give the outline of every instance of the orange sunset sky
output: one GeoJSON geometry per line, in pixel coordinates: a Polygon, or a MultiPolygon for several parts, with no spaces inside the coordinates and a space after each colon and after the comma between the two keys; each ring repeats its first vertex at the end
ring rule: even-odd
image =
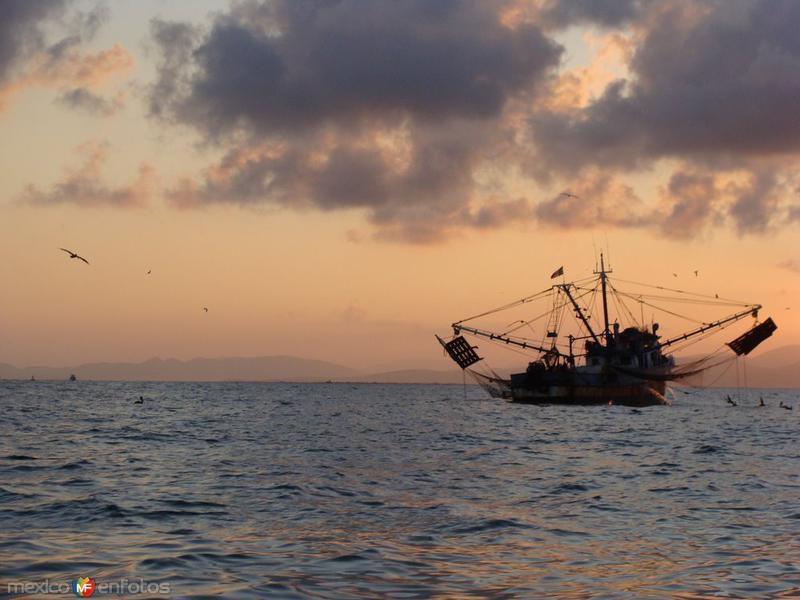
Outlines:
{"type": "Polygon", "coordinates": [[[798,2],[560,2],[555,0],[456,2],[256,2],[132,0],[10,1],[0,2],[0,363],[70,365],[93,361],[139,361],[155,356],[178,358],[286,354],[322,359],[365,369],[384,366],[450,368],[431,334],[448,332],[450,322],[546,288],[551,272],[563,264],[568,277],[588,274],[601,247],[610,254],[615,274],[623,278],[761,303],[780,327],[769,348],[800,343],[800,182],[797,167],[800,150],[800,46],[797,42],[798,2]],[[92,264],[71,260],[59,247],[76,250],[92,264]]]}

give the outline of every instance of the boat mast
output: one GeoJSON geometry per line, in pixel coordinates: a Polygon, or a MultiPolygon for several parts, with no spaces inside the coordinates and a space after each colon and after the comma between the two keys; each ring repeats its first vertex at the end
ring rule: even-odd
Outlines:
{"type": "Polygon", "coordinates": [[[575,299],[571,294],[569,290],[569,284],[563,284],[559,286],[564,291],[574,308],[576,314],[581,320],[592,338],[599,344],[601,343],[598,337],[591,326],[583,311],[575,299]]]}
{"type": "Polygon", "coordinates": [[[602,252],[600,256],[601,260],[601,266],[600,271],[594,271],[594,273],[600,275],[602,291],[603,310],[604,318],[604,329],[603,334],[606,341],[606,345],[608,345],[609,339],[609,323],[607,299],[607,274],[613,271],[606,271],[604,264],[604,256],[602,252]]]}

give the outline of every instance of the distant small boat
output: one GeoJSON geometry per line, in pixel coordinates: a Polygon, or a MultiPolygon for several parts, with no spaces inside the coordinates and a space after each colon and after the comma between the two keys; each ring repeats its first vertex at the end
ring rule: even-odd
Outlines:
{"type": "Polygon", "coordinates": [[[69,381],[76,381],[77,379],[75,375],[76,374],[71,374],[69,378],[69,381]]]}

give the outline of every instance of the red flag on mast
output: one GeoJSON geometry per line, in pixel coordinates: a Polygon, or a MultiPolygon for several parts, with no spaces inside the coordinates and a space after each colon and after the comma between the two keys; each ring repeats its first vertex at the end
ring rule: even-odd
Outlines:
{"type": "Polygon", "coordinates": [[[562,265],[561,267],[551,274],[551,279],[564,275],[564,269],[562,265]]]}

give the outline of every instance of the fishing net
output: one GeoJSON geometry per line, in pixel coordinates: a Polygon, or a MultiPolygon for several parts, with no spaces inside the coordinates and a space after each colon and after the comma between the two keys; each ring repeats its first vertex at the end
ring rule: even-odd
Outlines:
{"type": "Polygon", "coordinates": [[[481,373],[473,369],[465,369],[471,375],[478,385],[484,389],[491,397],[496,398],[510,399],[512,397],[510,381],[502,378],[489,368],[490,374],[481,373]]]}

